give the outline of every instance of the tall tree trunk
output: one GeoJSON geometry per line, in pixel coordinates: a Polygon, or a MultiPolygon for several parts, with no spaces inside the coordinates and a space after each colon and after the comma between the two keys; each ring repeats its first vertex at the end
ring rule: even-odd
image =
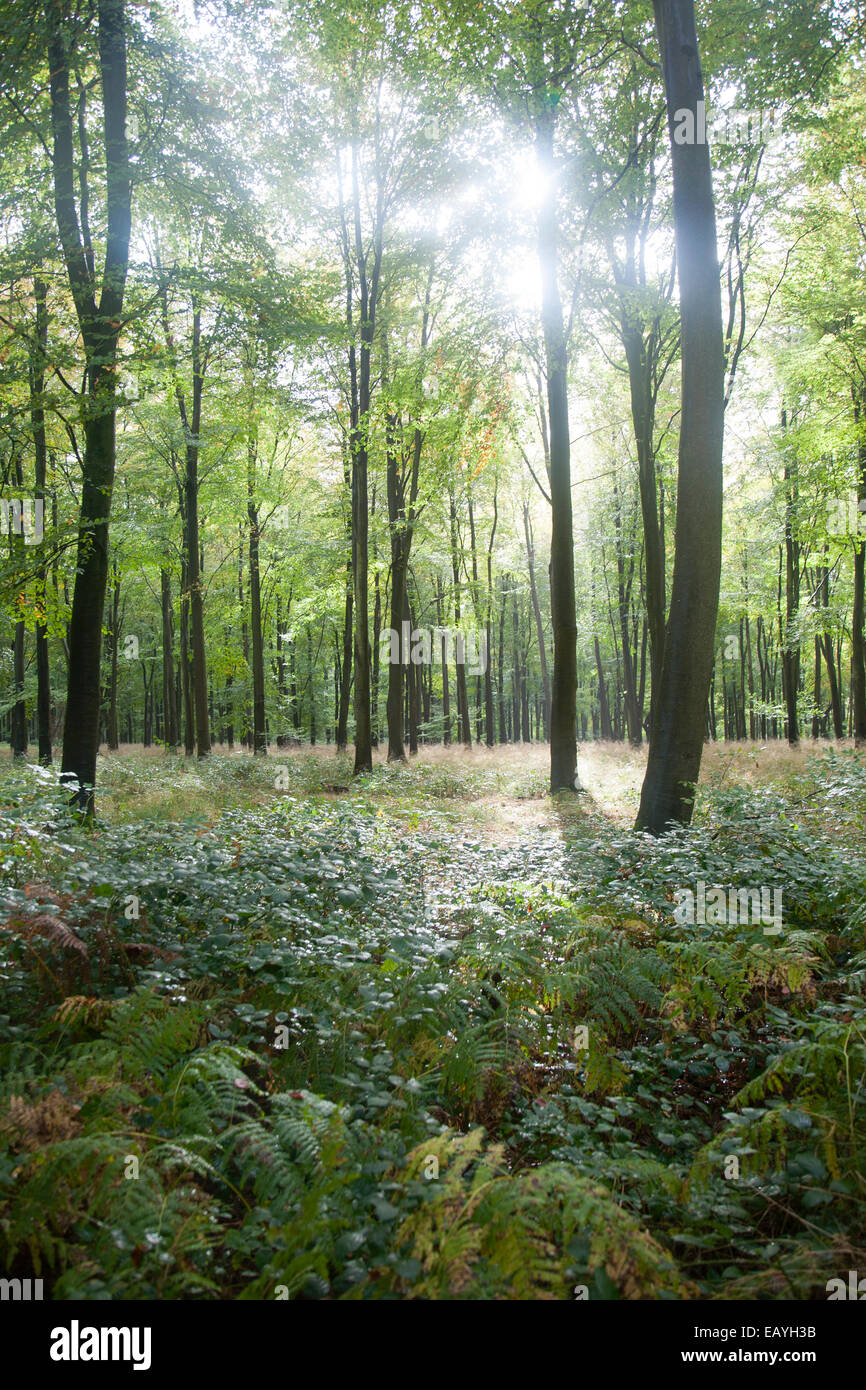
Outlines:
{"type": "MultiPolygon", "coordinates": [[[[794,748],[800,743],[798,703],[801,657],[799,626],[799,544],[797,538],[798,480],[796,458],[785,443],[786,458],[784,472],[785,492],[785,622],[781,637],[783,687],[786,705],[788,742],[794,748]]],[[[782,410],[782,432],[787,428],[787,412],[782,410]]]]}
{"type": "Polygon", "coordinates": [[[660,684],[665,632],[665,560],[663,518],[660,512],[653,433],[655,413],[650,364],[642,327],[632,322],[628,310],[622,312],[622,338],[628,368],[632,414],[638,460],[638,474],[644,541],[645,601],[649,631],[651,686],[650,727],[653,721],[653,703],[660,684]]]}
{"type": "Polygon", "coordinates": [[[622,519],[619,492],[614,480],[614,514],[618,609],[622,650],[624,704],[625,721],[630,743],[634,747],[641,747],[643,733],[638,705],[636,660],[638,655],[632,646],[629,617],[634,568],[634,558],[632,554],[627,574],[622,533],[622,519]]]}
{"type": "Polygon", "coordinates": [[[866,633],[863,628],[866,617],[866,543],[863,538],[863,528],[866,523],[866,434],[866,392],[860,392],[855,398],[855,418],[858,429],[858,537],[854,544],[854,586],[852,622],[851,701],[854,740],[857,746],[866,745],[866,633]]]}
{"type": "Polygon", "coordinates": [[[196,303],[193,314],[192,359],[193,381],[192,418],[187,422],[185,407],[180,405],[186,436],[185,502],[186,524],[186,555],[189,602],[191,650],[191,682],[195,724],[196,751],[199,758],[205,758],[211,750],[208,702],[207,668],[204,629],[200,531],[198,506],[199,500],[198,470],[203,382],[203,369],[201,351],[201,311],[196,303]]]}
{"type": "Polygon", "coordinates": [[[307,648],[307,661],[308,669],[307,686],[309,702],[309,730],[311,747],[315,746],[317,739],[316,706],[315,668],[312,647],[311,627],[307,624],[306,628],[307,648]]]}
{"type": "MultiPolygon", "coordinates": [[[[195,721],[192,690],[191,667],[189,648],[189,591],[186,587],[182,593],[181,606],[181,621],[180,644],[182,693],[184,716],[184,748],[186,756],[193,756],[195,749],[195,721]]],[[[184,560],[182,568],[185,576],[186,561],[184,560]]]]}
{"type": "MultiPolygon", "coordinates": [[[[283,645],[281,596],[277,591],[276,600],[275,627],[276,668],[279,708],[278,734],[276,740],[277,746],[282,747],[285,743],[285,737],[283,719],[284,704],[286,695],[286,668],[283,645]]],[[[339,658],[336,670],[339,670],[339,658]]]]}
{"type": "Polygon", "coordinates": [[[455,675],[458,721],[458,738],[467,748],[471,748],[472,742],[466,679],[465,644],[460,628],[462,615],[461,598],[460,559],[458,539],[456,501],[453,490],[449,490],[450,537],[453,583],[454,591],[453,598],[455,621],[455,675]]]}
{"type": "MultiPolygon", "coordinates": [[[[47,452],[43,396],[48,333],[47,284],[38,276],[33,278],[36,315],[35,333],[30,362],[30,383],[31,423],[33,434],[35,462],[35,495],[37,503],[45,510],[47,452]]],[[[46,623],[42,619],[46,612],[48,570],[43,564],[38,571],[39,601],[40,615],[37,619],[35,629],[37,680],[37,700],[36,717],[39,764],[50,767],[52,760],[50,670],[46,623]]]]}
{"type": "Polygon", "coordinates": [[[722,452],[724,421],[724,354],[716,224],[709,150],[706,144],[677,144],[674,139],[675,113],[687,107],[693,114],[697,127],[698,103],[705,99],[695,25],[694,0],[654,0],[654,13],[664,76],[674,182],[674,215],[680,295],[682,372],[682,392],[674,569],[659,694],[637,824],[640,828],[659,835],[670,822],[690,823],[705,736],[707,698],[712,676],[721,569],[722,502],[722,452]]]}
{"type": "Polygon", "coordinates": [[[747,612],[744,619],[746,668],[748,679],[749,705],[749,737],[754,741],[757,737],[757,721],[754,710],[754,676],[750,619],[747,612]]]}
{"type": "MultiPolygon", "coordinates": [[[[348,548],[346,563],[346,572],[339,698],[335,737],[336,752],[346,752],[348,745],[348,718],[353,675],[354,582],[353,573],[354,542],[352,515],[352,469],[348,444],[343,435],[343,469],[345,493],[349,500],[349,513],[346,525],[348,548]]],[[[350,348],[352,419],[357,388],[354,361],[354,345],[350,348]]],[[[348,292],[348,322],[351,329],[351,286],[348,292]]]]}
{"type": "Polygon", "coordinates": [[[841,740],[845,737],[844,718],[840,686],[833,650],[832,639],[828,633],[821,638],[821,643],[828,675],[828,682],[830,689],[831,711],[835,740],[841,740]]]}
{"type": "Polygon", "coordinates": [[[513,661],[512,700],[512,715],[513,739],[515,743],[520,741],[520,729],[522,693],[521,659],[519,639],[520,626],[519,609],[516,587],[512,595],[512,639],[513,661]]]}
{"type": "Polygon", "coordinates": [[[451,724],[451,710],[448,663],[448,644],[447,637],[442,629],[443,611],[443,588],[441,575],[437,574],[437,622],[442,631],[441,642],[441,653],[443,696],[443,745],[447,747],[451,744],[452,733],[451,724]]]}
{"type": "Polygon", "coordinates": [[[371,388],[371,357],[379,295],[384,212],[380,188],[374,241],[372,270],[368,276],[368,251],[364,249],[361,219],[361,200],[358,162],[358,142],[354,139],[352,149],[352,169],[355,261],[359,282],[359,315],[360,349],[356,383],[354,342],[350,349],[350,374],[352,378],[352,431],[351,440],[354,603],[354,650],[355,774],[372,769],[371,709],[370,690],[371,664],[369,625],[368,561],[369,543],[368,462],[369,455],[371,388]]]}
{"type": "Polygon", "coordinates": [[[553,674],[551,692],[551,792],[575,788],[577,764],[576,727],[576,629],[569,417],[567,387],[567,349],[558,280],[558,235],[556,209],[556,172],[554,158],[555,106],[546,99],[536,113],[535,126],[536,151],[541,172],[547,176],[547,195],[538,216],[538,249],[542,290],[542,323],[547,375],[552,523],[550,562],[550,585],[553,640],[553,674]]]}
{"type": "Polygon", "coordinates": [[[345,593],[339,706],[336,735],[337,752],[345,752],[348,744],[348,717],[352,679],[353,590],[352,558],[347,561],[346,572],[346,588],[345,593]]]}
{"type": "Polygon", "coordinates": [[[526,542],[531,601],[535,622],[543,691],[544,737],[548,737],[550,725],[551,693],[543,625],[535,573],[535,560],[534,541],[528,503],[524,502],[523,509],[524,534],[526,542]]]}
{"type": "Polygon", "coordinates": [[[379,745],[379,693],[380,671],[380,641],[382,618],[382,597],[379,571],[377,566],[374,575],[374,600],[372,650],[371,654],[372,666],[371,693],[371,746],[376,749],[379,745]]]}
{"type": "Polygon", "coordinates": [[[69,91],[70,49],[61,7],[47,8],[54,203],[61,247],[84,346],[87,369],[87,405],[84,430],[85,442],[75,581],[68,633],[69,672],[60,781],[77,784],[76,799],[82,812],[93,814],[99,731],[102,630],[108,567],[108,528],[116,462],[115,369],[127,273],[131,227],[131,192],[126,125],[127,77],[124,0],[98,0],[98,41],[102,94],[105,157],[106,245],[98,305],[95,264],[86,215],[79,221],[75,190],[75,161],[69,91]]]}
{"type": "Polygon", "coordinates": [[[594,650],[598,682],[598,695],[600,715],[601,736],[602,740],[613,741],[614,736],[610,713],[605,674],[603,668],[598,637],[597,634],[594,638],[594,650]]]}
{"type": "Polygon", "coordinates": [[[173,611],[170,574],[166,568],[161,568],[160,575],[161,587],[162,639],[164,735],[166,751],[176,752],[179,741],[179,732],[174,673],[173,611]]]}
{"type": "MultiPolygon", "coordinates": [[[[419,689],[420,679],[420,665],[410,661],[407,671],[407,684],[409,719],[409,736],[410,754],[415,755],[418,750],[418,729],[420,718],[420,693],[419,689]]],[[[407,591],[405,591],[405,620],[408,624],[410,634],[415,628],[415,619],[407,591]]]]}
{"type": "MultiPolygon", "coordinates": [[[[388,762],[406,762],[403,721],[403,697],[404,667],[409,659],[409,640],[404,641],[407,631],[402,624],[409,622],[408,633],[412,631],[407,593],[407,574],[411,533],[407,528],[403,482],[400,472],[395,435],[397,426],[396,416],[390,411],[386,418],[386,471],[391,564],[390,581],[390,629],[399,636],[397,661],[390,649],[386,711],[388,735],[388,762]]],[[[387,349],[383,348],[383,386],[387,390],[387,349]]],[[[411,667],[406,667],[406,680],[411,680],[411,667]]]]}
{"type": "Polygon", "coordinates": [[[505,636],[506,594],[504,580],[500,585],[501,607],[500,605],[497,663],[498,683],[498,736],[500,745],[506,744],[508,740],[504,674],[505,636]]]}
{"type": "Polygon", "coordinates": [[[485,729],[486,745],[491,749],[495,743],[494,710],[492,668],[492,611],[493,597],[492,562],[494,543],[498,520],[498,489],[494,486],[493,505],[493,520],[487,550],[487,594],[486,598],[484,687],[485,697],[485,729]]]}
{"type": "Polygon", "coordinates": [[[120,635],[120,581],[115,561],[112,568],[113,574],[112,596],[109,631],[108,635],[110,666],[108,710],[106,733],[106,740],[109,750],[116,751],[119,746],[119,732],[117,702],[118,674],[118,662],[120,635]]]}
{"type": "MultiPolygon", "coordinates": [[[[13,655],[13,689],[16,697],[11,707],[9,720],[11,752],[15,758],[26,756],[28,748],[28,725],[25,694],[25,622],[22,615],[14,624],[12,649],[13,655]]],[[[24,573],[24,523],[22,506],[20,533],[14,526],[10,533],[9,541],[11,556],[18,572],[24,573]]],[[[12,478],[19,491],[23,491],[23,473],[21,455],[16,453],[11,464],[12,478]]],[[[19,612],[23,612],[25,596],[22,592],[19,601],[19,612]]]]}
{"type": "Polygon", "coordinates": [[[259,554],[259,529],[258,510],[255,497],[256,441],[251,429],[248,445],[247,503],[249,529],[250,615],[250,626],[252,651],[253,697],[253,751],[255,755],[267,755],[267,735],[265,725],[264,663],[259,554]]]}

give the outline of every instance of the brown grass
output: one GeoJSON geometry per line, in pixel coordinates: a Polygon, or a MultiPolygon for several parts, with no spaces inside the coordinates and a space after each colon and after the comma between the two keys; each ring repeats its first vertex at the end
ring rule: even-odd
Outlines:
{"type": "MultiPolygon", "coordinates": [[[[555,806],[542,794],[549,757],[547,744],[509,744],[491,749],[474,744],[470,750],[453,743],[448,749],[440,745],[423,745],[407,767],[407,794],[411,794],[412,765],[467,772],[532,773],[540,794],[519,797],[468,785],[466,799],[457,802],[471,818],[507,834],[534,828],[554,828],[564,815],[573,814],[564,801],[555,806]]],[[[775,781],[782,782],[803,770],[809,757],[833,748],[838,751],[854,747],[851,743],[805,740],[794,750],[781,740],[767,743],[714,743],[705,746],[700,780],[702,785],[719,786],[728,784],[755,785],[775,781]]],[[[632,821],[637,811],[647,755],[646,745],[637,750],[623,743],[585,742],[578,747],[579,778],[588,796],[579,803],[583,811],[591,807],[624,825],[632,821]]],[[[336,757],[334,745],[320,744],[270,750],[268,762],[296,761],[314,763],[336,757]]],[[[165,755],[161,745],[122,744],[113,754],[102,748],[101,757],[110,766],[134,756],[157,764],[165,755]]],[[[137,812],[171,813],[158,788],[142,789],[137,798],[137,812]]],[[[345,764],[333,788],[314,771],[306,794],[322,796],[343,794],[345,764]]],[[[195,786],[189,788],[190,811],[216,814],[219,808],[212,804],[212,791],[202,788],[197,799],[195,786]]],[[[214,753],[237,762],[252,756],[237,744],[231,752],[224,745],[214,744],[214,753]]],[[[249,786],[240,794],[250,805],[271,799],[266,788],[249,786]]],[[[374,766],[387,763],[386,743],[373,752],[374,766]]],[[[0,757],[9,758],[9,749],[2,749],[0,757]]],[[[194,758],[186,766],[194,773],[194,758]]]]}

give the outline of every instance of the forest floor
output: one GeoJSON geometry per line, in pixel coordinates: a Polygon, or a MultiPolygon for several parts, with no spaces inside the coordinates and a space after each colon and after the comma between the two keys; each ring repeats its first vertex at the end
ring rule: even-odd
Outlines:
{"type": "Polygon", "coordinates": [[[826,1282],[866,1264],[866,758],[846,747],[769,745],[708,747],[694,826],[654,842],[632,831],[645,755],[613,744],[580,747],[581,795],[548,797],[546,748],[425,750],[405,768],[377,760],[372,773],[352,780],[350,759],[326,747],[256,758],[219,749],[204,763],[130,747],[100,759],[97,827],[76,826],[46,769],[0,761],[0,1262],[15,1275],[45,1277],[53,1298],[826,1298],[826,1282]],[[744,916],[730,890],[748,889],[780,904],[779,932],[744,916]],[[716,884],[729,894],[710,926],[683,913],[687,889],[701,902],[716,884]]]}

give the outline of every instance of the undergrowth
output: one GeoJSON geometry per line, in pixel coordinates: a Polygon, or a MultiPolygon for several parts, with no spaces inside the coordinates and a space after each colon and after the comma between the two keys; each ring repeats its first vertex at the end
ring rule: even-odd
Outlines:
{"type": "Polygon", "coordinates": [[[464,810],[480,797],[539,798],[539,773],[513,767],[382,767],[350,786],[349,767],[332,756],[312,759],[111,760],[96,829],[75,826],[45,770],[5,764],[0,785],[0,1072],[0,1263],[11,1276],[43,1278],[51,1298],[613,1299],[618,1298],[824,1298],[826,1281],[866,1261],[866,858],[863,847],[866,770],[856,755],[824,756],[769,786],[725,778],[704,790],[695,826],[654,842],[612,824],[594,810],[550,807],[551,824],[496,842],[464,810]],[[785,909],[782,934],[765,936],[760,925],[688,925],[675,916],[676,892],[701,882],[729,887],[780,886],[785,909]],[[275,768],[290,768],[275,791],[275,768]]]}

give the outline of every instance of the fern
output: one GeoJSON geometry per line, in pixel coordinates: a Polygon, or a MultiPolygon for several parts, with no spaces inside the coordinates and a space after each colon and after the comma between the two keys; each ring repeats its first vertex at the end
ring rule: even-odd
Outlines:
{"type": "Polygon", "coordinates": [[[200,1043],[206,1018],[204,1005],[197,1003],[174,1004],[146,989],[140,989],[111,1012],[105,1027],[105,1040],[117,1048],[121,1059],[123,1076],[128,1080],[137,1081],[148,1075],[162,1076],[183,1057],[192,1053],[200,1043]]]}
{"type": "Polygon", "coordinates": [[[700,1184],[719,1166],[725,1153],[743,1153],[747,1173],[762,1174],[784,1170],[792,1148],[801,1149],[803,1128],[813,1131],[808,1142],[811,1150],[820,1149],[828,1173],[837,1180],[844,1179],[855,1192],[866,1193],[866,1096],[862,1082],[866,1072],[866,1020],[861,1016],[853,1019],[825,1018],[799,1024],[800,1037],[775,1056],[763,1072],[741,1088],[734,1100],[737,1109],[727,1114],[728,1126],[698,1153],[693,1167],[692,1180],[700,1184]]]}
{"type": "Polygon", "coordinates": [[[563,1299],[573,1297],[572,1285],[578,1276],[590,1280],[601,1269],[622,1297],[687,1296],[689,1287],[679,1274],[672,1259],[605,1191],[567,1165],[554,1163],[512,1177],[506,1170],[502,1145],[484,1149],[482,1130],[464,1136],[447,1134],[422,1144],[408,1156],[408,1177],[420,1176],[433,1156],[439,1165],[439,1178],[429,1184],[430,1196],[399,1228],[394,1239],[404,1258],[420,1263],[422,1273],[410,1284],[394,1274],[384,1282],[405,1298],[454,1298],[563,1299]]]}

